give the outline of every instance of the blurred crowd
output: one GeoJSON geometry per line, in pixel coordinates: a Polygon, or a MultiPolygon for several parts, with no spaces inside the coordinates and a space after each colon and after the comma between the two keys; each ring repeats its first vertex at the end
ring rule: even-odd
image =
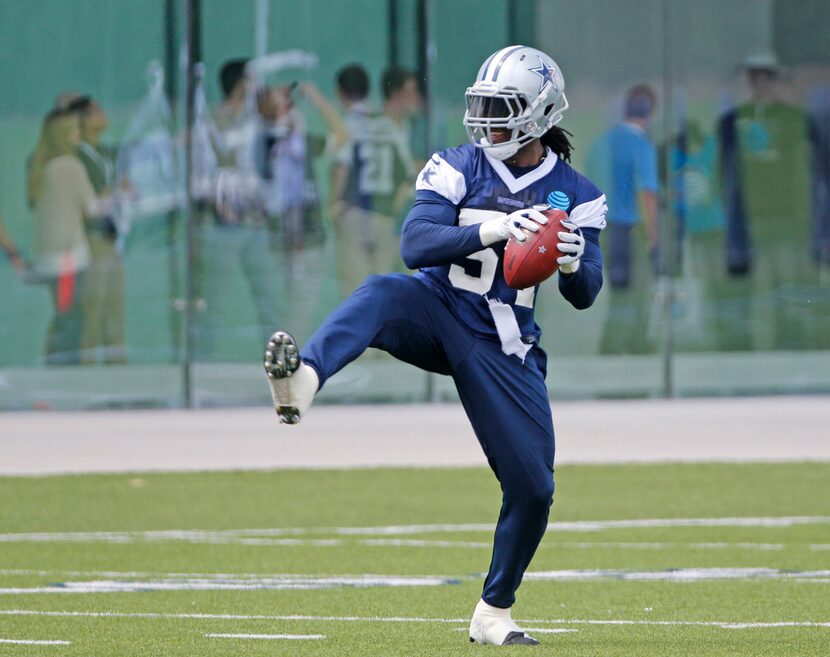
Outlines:
{"type": "MultiPolygon", "coordinates": [[[[329,253],[334,252],[340,295],[347,296],[368,275],[402,268],[397,246],[401,223],[414,193],[413,182],[420,165],[412,156],[409,120],[421,109],[418,77],[408,69],[392,66],[379,77],[381,108],[368,104],[371,82],[365,67],[357,63],[344,66],[336,75],[337,106],[326,98],[314,84],[300,80],[269,86],[265,76],[285,68],[303,68],[314,62],[314,56],[293,51],[269,56],[266,60],[238,59],[225,62],[217,78],[222,100],[212,112],[207,106],[202,67],[196,95],[196,111],[190,136],[190,200],[195,221],[194,274],[197,354],[207,360],[215,354],[235,276],[244,276],[256,314],[256,345],[261,344],[288,311],[299,334],[310,329],[329,253]],[[332,239],[337,245],[323,251],[332,239]]],[[[142,218],[180,212],[186,197],[183,189],[186,136],[173,134],[159,67],[150,69],[150,92],[118,147],[101,141],[108,126],[107,114],[92,97],[76,92],[62,92],[43,120],[39,139],[26,164],[27,198],[36,230],[32,257],[24,260],[0,217],[0,245],[28,282],[48,288],[53,310],[45,339],[46,364],[119,363],[126,362],[124,246],[131,225],[142,218]]]]}
{"type": "MultiPolygon", "coordinates": [[[[209,109],[203,67],[199,67],[189,159],[184,157],[185,137],[173,131],[159,67],[149,70],[150,92],[118,145],[107,143],[108,114],[94,99],[80,92],[62,92],[42,121],[40,136],[25,165],[27,198],[35,228],[34,252],[24,259],[0,216],[0,246],[25,279],[48,290],[54,312],[46,331],[45,360],[49,364],[126,362],[124,249],[131,225],[148,215],[179,216],[187,198],[195,221],[194,306],[197,356],[213,358],[242,276],[257,317],[234,320],[257,329],[250,342],[257,347],[287,315],[300,336],[312,330],[329,259],[334,260],[339,296],[346,297],[368,274],[403,270],[398,243],[402,221],[411,203],[426,149],[413,147],[412,123],[423,107],[416,73],[396,66],[385,70],[376,82],[380,106],[369,103],[374,84],[363,65],[344,65],[335,75],[336,100],[330,100],[300,73],[293,81],[267,84],[273,73],[313,68],[316,56],[292,51],[255,59],[233,59],[222,64],[217,80],[221,101],[209,109]],[[184,194],[183,161],[190,161],[190,189],[184,194]]],[[[681,116],[671,140],[661,139],[653,123],[661,105],[655,87],[638,83],[624,92],[616,117],[594,143],[584,143],[585,171],[608,194],[608,228],[602,234],[606,271],[607,317],[600,341],[601,354],[649,353],[658,350],[668,277],[672,279],[676,337],[689,349],[724,350],[830,348],[830,324],[819,320],[830,269],[830,90],[818,85],[803,106],[787,96],[787,70],[770,51],[751,54],[739,68],[749,94],[743,101],[729,103],[713,126],[681,116]]]]}
{"type": "Polygon", "coordinates": [[[685,350],[824,349],[830,347],[830,301],[827,290],[830,279],[830,88],[821,82],[810,89],[807,108],[793,101],[787,71],[772,51],[750,53],[738,70],[747,96],[744,101],[730,102],[712,127],[687,117],[680,102],[677,132],[669,143],[656,137],[652,123],[658,108],[657,91],[645,84],[634,85],[624,93],[621,116],[591,147],[586,173],[607,192],[609,209],[603,245],[609,309],[600,345],[601,354],[655,353],[664,337],[659,332],[666,306],[672,310],[675,343],[685,350]],[[660,187],[668,188],[672,208],[659,208],[660,187]],[[668,275],[672,277],[671,300],[666,304],[668,275]],[[659,221],[661,215],[678,221],[659,221]]]}
{"type": "Polygon", "coordinates": [[[247,281],[263,341],[289,312],[294,330],[303,336],[310,329],[326,269],[325,241],[331,231],[341,297],[349,295],[368,274],[392,271],[400,267],[398,240],[402,218],[414,193],[413,183],[418,166],[411,152],[408,120],[421,108],[418,81],[413,71],[397,67],[386,70],[380,78],[382,109],[373,109],[368,103],[371,79],[361,64],[344,65],[336,75],[337,108],[310,82],[297,82],[271,87],[258,83],[256,61],[240,59],[226,62],[219,73],[223,102],[205,121],[211,125],[198,132],[204,141],[196,150],[211,161],[194,164],[203,177],[197,188],[204,198],[200,204],[197,252],[199,286],[197,293],[205,308],[199,323],[196,342],[200,355],[208,359],[213,351],[233,270],[239,269],[247,281]],[[324,131],[318,133],[308,128],[309,117],[299,110],[298,99],[305,99],[304,107],[322,116],[324,131]]]}

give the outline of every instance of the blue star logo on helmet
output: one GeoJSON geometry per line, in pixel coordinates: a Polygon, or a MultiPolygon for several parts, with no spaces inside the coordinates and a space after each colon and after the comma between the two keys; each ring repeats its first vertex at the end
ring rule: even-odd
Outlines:
{"type": "Polygon", "coordinates": [[[547,82],[553,82],[553,77],[555,73],[555,68],[548,67],[546,63],[538,56],[540,66],[537,68],[531,68],[530,71],[540,76],[541,78],[539,91],[540,93],[547,82]]]}
{"type": "Polygon", "coordinates": [[[551,208],[567,211],[570,204],[570,199],[563,191],[553,191],[547,196],[546,201],[551,208]]]}

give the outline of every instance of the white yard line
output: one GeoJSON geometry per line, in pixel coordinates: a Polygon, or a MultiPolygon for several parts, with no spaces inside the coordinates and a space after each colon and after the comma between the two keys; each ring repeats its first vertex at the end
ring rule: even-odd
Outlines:
{"type": "MultiPolygon", "coordinates": [[[[741,542],[737,543],[721,542],[628,542],[588,541],[578,542],[558,541],[554,539],[544,541],[539,545],[539,550],[581,550],[604,549],[635,550],[734,550],[779,551],[789,548],[799,548],[800,544],[741,542]]],[[[339,547],[349,544],[377,547],[471,549],[492,549],[492,541],[435,540],[383,538],[348,541],[341,539],[320,540],[312,539],[239,539],[238,545],[257,545],[298,547],[302,546],[315,547],[339,547]]],[[[125,576],[130,574],[110,571],[48,571],[8,570],[0,569],[0,576],[19,574],[23,575],[39,573],[45,575],[63,572],[77,572],[88,575],[97,574],[101,576],[125,576]]],[[[821,551],[830,550],[830,545],[809,545],[811,551],[821,551]]],[[[184,574],[184,576],[195,576],[198,574],[184,574]]],[[[243,576],[238,573],[228,576],[243,576]]],[[[220,541],[226,543],[231,541],[220,541]]]]}
{"type": "Polygon", "coordinates": [[[321,640],[326,638],[326,635],[316,634],[305,635],[287,634],[239,634],[217,633],[210,633],[203,636],[213,638],[267,640],[321,640]]]}
{"type": "Polygon", "coordinates": [[[0,638],[0,644],[36,645],[71,645],[72,642],[60,640],[39,640],[17,639],[10,639],[0,638]]]}
{"type": "Polygon", "coordinates": [[[830,516],[782,516],[778,517],[731,517],[709,518],[687,518],[612,520],[561,522],[550,523],[548,529],[555,531],[599,531],[611,529],[646,528],[681,527],[787,527],[830,523],[830,516]]]}
{"type": "Polygon", "coordinates": [[[401,539],[366,539],[357,542],[360,544],[370,546],[403,547],[418,547],[431,548],[435,547],[444,548],[475,548],[492,549],[492,542],[486,541],[467,541],[433,540],[401,539]]]}
{"type": "Polygon", "coordinates": [[[801,581],[823,581],[830,577],[830,570],[796,572],[767,568],[729,568],[683,568],[667,570],[649,571],[610,570],[612,569],[539,571],[525,573],[524,580],[531,581],[585,581],[599,579],[612,579],[630,581],[694,582],[720,580],[765,579],[783,579],[801,581]]]}
{"type": "MultiPolygon", "coordinates": [[[[101,618],[132,618],[174,620],[188,619],[193,620],[253,620],[282,621],[396,623],[443,623],[461,624],[470,622],[468,618],[383,617],[337,616],[311,615],[258,615],[191,613],[178,613],[63,611],[53,611],[14,609],[0,609],[0,616],[33,616],[56,617],[101,618]]],[[[769,622],[741,621],[704,621],[617,619],[533,619],[527,620],[517,619],[517,622],[526,625],[564,625],[573,624],[596,625],[622,625],[710,627],[732,629],[803,627],[816,628],[830,628],[830,622],[800,621],[773,621],[769,622]]]]}
{"type": "Polygon", "coordinates": [[[460,579],[426,576],[372,575],[350,576],[309,576],[288,575],[278,577],[242,578],[182,578],[176,577],[158,580],[133,580],[73,581],[47,586],[0,588],[0,595],[59,594],[126,593],[160,591],[275,590],[315,590],[337,588],[408,587],[440,586],[460,583],[460,579]]]}
{"type": "MultiPolygon", "coordinates": [[[[71,581],[48,585],[7,587],[0,589],[0,595],[75,594],[126,593],[161,591],[315,590],[341,588],[442,586],[460,583],[465,580],[478,579],[481,575],[450,578],[439,576],[366,575],[358,576],[332,576],[285,575],[258,578],[214,577],[183,578],[179,577],[145,580],[139,579],[71,581]]],[[[612,580],[643,582],[668,582],[679,583],[732,580],[787,580],[799,583],[830,581],[830,570],[794,571],[765,568],[712,567],[638,571],[615,569],[580,569],[527,572],[524,577],[525,581],[573,581],[612,580]]]]}
{"type": "Polygon", "coordinates": [[[718,542],[696,543],[669,542],[560,542],[549,541],[541,543],[540,548],[581,549],[624,549],[647,550],[687,549],[696,550],[726,550],[730,549],[747,550],[772,551],[784,550],[788,547],[799,547],[795,544],[791,545],[780,543],[752,543],[742,542],[738,543],[718,542]]]}
{"type": "MultiPolygon", "coordinates": [[[[91,532],[40,532],[0,533],[0,542],[100,542],[123,543],[179,541],[199,543],[249,543],[276,536],[299,536],[319,534],[332,534],[342,536],[397,536],[430,533],[465,532],[492,532],[495,525],[487,523],[439,524],[374,526],[368,527],[311,527],[211,530],[158,530],[91,532]]],[[[643,519],[566,521],[549,523],[548,530],[555,532],[595,532],[617,529],[680,527],[788,527],[804,525],[830,524],[830,516],[781,516],[774,517],[666,518],[647,518],[643,519]]],[[[319,545],[336,545],[335,539],[313,540],[319,545]]],[[[303,545],[295,539],[287,539],[287,545],[303,545]]]]}

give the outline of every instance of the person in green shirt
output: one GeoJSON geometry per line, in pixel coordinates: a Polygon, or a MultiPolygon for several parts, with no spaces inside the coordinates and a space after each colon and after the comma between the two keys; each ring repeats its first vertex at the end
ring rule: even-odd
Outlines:
{"type": "Polygon", "coordinates": [[[402,269],[399,251],[399,216],[405,207],[414,187],[416,170],[410,150],[406,119],[421,105],[415,74],[399,67],[388,70],[381,79],[384,104],[383,113],[372,111],[364,104],[368,93],[368,80],[364,70],[359,77],[357,64],[341,69],[338,79],[339,96],[347,111],[345,119],[351,140],[337,155],[332,188],[332,216],[335,232],[338,278],[342,296],[346,297],[358,287],[368,275],[402,269]]]}
{"type": "Polygon", "coordinates": [[[724,116],[719,123],[722,183],[726,213],[726,265],[732,278],[728,283],[730,295],[721,308],[721,348],[729,350],[762,349],[815,349],[820,332],[828,332],[817,325],[806,291],[818,285],[818,267],[812,255],[812,233],[813,223],[810,186],[810,152],[808,120],[802,108],[786,100],[782,91],[782,68],[773,52],[760,52],[748,56],[743,66],[750,92],[749,99],[724,116]]]}

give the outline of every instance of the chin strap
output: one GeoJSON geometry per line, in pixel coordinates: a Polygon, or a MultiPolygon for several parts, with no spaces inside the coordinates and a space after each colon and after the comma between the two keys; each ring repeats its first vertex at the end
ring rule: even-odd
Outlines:
{"type": "Polygon", "coordinates": [[[486,138],[482,137],[479,145],[491,156],[495,159],[502,161],[508,159],[516,154],[521,146],[517,143],[512,143],[491,145],[486,140],[486,138]]]}

